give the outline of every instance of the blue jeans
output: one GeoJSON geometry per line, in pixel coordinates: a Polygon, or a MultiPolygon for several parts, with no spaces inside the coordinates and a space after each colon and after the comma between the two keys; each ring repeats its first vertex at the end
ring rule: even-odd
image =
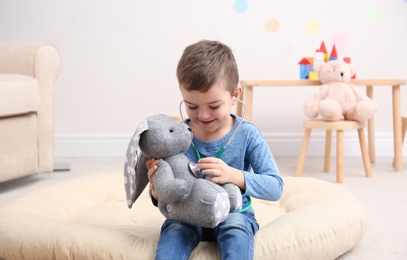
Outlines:
{"type": "Polygon", "coordinates": [[[161,229],[161,234],[156,253],[156,259],[162,260],[167,259],[187,260],[194,248],[198,245],[200,241],[216,241],[221,254],[222,259],[242,259],[246,260],[253,259],[254,243],[254,236],[257,231],[259,226],[252,212],[249,211],[244,213],[230,213],[227,219],[213,229],[205,228],[167,219],[164,223],[161,229]]]}

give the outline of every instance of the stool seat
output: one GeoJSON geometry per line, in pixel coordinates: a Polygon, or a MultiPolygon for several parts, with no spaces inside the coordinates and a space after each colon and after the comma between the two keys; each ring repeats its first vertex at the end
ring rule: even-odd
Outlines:
{"type": "Polygon", "coordinates": [[[344,130],[357,129],[362,155],[366,177],[371,177],[372,175],[368,150],[364,131],[365,123],[343,120],[333,122],[315,119],[317,120],[305,120],[303,124],[305,129],[304,135],[296,170],[296,176],[301,176],[303,171],[307,151],[312,129],[322,129],[326,130],[325,150],[324,161],[324,172],[329,172],[331,152],[331,148],[332,130],[336,130],[337,145],[336,146],[336,173],[337,175],[336,180],[339,184],[343,182],[343,173],[344,169],[343,156],[344,158],[343,140],[344,130]]]}

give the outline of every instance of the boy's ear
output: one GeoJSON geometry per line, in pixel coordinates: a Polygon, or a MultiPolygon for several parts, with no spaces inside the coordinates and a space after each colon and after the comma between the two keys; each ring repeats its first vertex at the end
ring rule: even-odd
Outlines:
{"type": "Polygon", "coordinates": [[[242,94],[243,90],[241,85],[238,85],[234,91],[233,96],[235,98],[240,99],[240,98],[242,94]]]}

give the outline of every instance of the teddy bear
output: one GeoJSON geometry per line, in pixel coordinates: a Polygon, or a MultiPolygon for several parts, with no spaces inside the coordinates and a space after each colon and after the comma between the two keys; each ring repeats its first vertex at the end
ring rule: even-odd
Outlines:
{"type": "Polygon", "coordinates": [[[158,168],[153,176],[154,187],[158,197],[158,207],[160,211],[166,218],[204,227],[213,228],[226,219],[230,212],[240,211],[242,204],[242,195],[239,187],[230,183],[220,185],[198,176],[196,166],[184,154],[192,144],[192,133],[188,125],[183,122],[177,123],[166,115],[161,114],[148,117],[139,125],[128,145],[124,167],[124,183],[128,208],[131,208],[148,183],[146,161],[150,158],[163,158],[158,164],[158,168]]]}
{"type": "Polygon", "coordinates": [[[327,62],[316,62],[314,65],[314,70],[318,75],[322,85],[319,90],[316,91],[308,97],[304,105],[304,114],[310,118],[315,118],[319,116],[326,121],[337,121],[342,119],[363,122],[373,117],[377,109],[377,103],[363,93],[354,85],[350,83],[351,78],[355,73],[354,69],[352,65],[340,60],[332,60],[327,62]]]}

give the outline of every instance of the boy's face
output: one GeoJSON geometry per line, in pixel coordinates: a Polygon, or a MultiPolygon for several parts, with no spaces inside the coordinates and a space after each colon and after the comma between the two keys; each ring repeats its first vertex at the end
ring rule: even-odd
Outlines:
{"type": "Polygon", "coordinates": [[[222,83],[217,83],[210,88],[210,90],[204,93],[196,90],[188,91],[181,85],[180,88],[185,104],[187,114],[191,121],[190,125],[195,135],[200,139],[208,139],[219,138],[228,133],[231,129],[233,125],[233,120],[230,114],[234,103],[232,95],[230,93],[222,83]]]}

